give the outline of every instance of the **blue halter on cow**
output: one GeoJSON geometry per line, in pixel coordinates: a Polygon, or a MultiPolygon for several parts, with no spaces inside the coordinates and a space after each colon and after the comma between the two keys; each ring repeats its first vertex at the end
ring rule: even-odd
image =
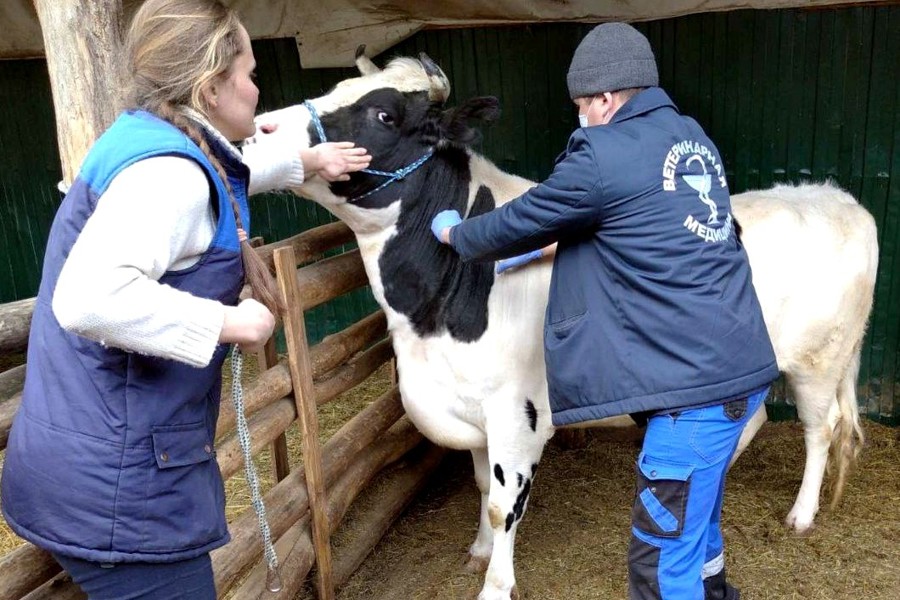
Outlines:
{"type": "MultiPolygon", "coordinates": [[[[469,568],[487,571],[480,600],[516,598],[513,549],[517,525],[522,518],[544,445],[553,434],[541,337],[552,267],[545,261],[496,277],[493,263],[463,263],[452,249],[438,242],[429,230],[433,216],[451,208],[466,218],[492,210],[535,186],[534,182],[505,173],[469,148],[479,134],[470,123],[491,121],[500,114],[496,98],[473,98],[452,109],[444,106],[450,88],[445,74],[427,57],[394,59],[382,71],[360,52],[356,60],[362,76],[343,81],[323,97],[257,117],[260,124],[277,125],[273,133],[259,133],[247,143],[311,145],[326,139],[345,139],[367,148],[373,157],[372,168],[333,184],[314,177],[293,191],[324,206],[354,230],[374,296],[385,311],[397,358],[400,390],[408,416],[429,439],[443,446],[471,451],[482,502],[478,534],[469,549],[469,568]]],[[[848,194],[829,185],[785,187],[731,197],[754,272],[754,281],[777,358],[795,392],[798,411],[806,429],[807,463],[801,490],[787,524],[801,532],[811,527],[816,512],[829,447],[834,439],[838,458],[838,495],[860,434],[854,387],[862,338],[871,305],[878,252],[872,217],[848,194]]],[[[745,430],[736,457],[767,418],[763,406],[745,430]]]]}

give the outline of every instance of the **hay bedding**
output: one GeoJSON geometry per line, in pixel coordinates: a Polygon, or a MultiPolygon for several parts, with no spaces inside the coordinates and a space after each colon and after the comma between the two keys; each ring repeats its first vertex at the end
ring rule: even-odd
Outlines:
{"type": "MultiPolygon", "coordinates": [[[[866,422],[868,440],[859,468],[853,473],[838,512],[820,512],[817,529],[803,539],[787,532],[780,523],[792,504],[802,477],[803,436],[797,423],[769,423],[730,473],[723,518],[730,576],[742,590],[744,600],[842,599],[893,600],[900,597],[900,490],[900,431],[866,422]]],[[[633,484],[633,462],[638,450],[636,442],[617,440],[602,430],[590,430],[586,448],[565,451],[551,442],[544,454],[526,514],[517,534],[516,566],[519,589],[528,600],[625,599],[626,559],[633,484]]],[[[476,532],[479,498],[468,453],[454,452],[444,462],[425,491],[411,506],[344,588],[339,600],[451,600],[475,598],[483,576],[464,572],[465,553],[476,532]]],[[[376,376],[321,411],[323,439],[387,387],[388,371],[383,368],[376,376]]],[[[249,493],[238,475],[227,483],[228,513],[230,518],[249,506],[249,493]]],[[[0,557],[21,543],[0,520],[0,557]]],[[[293,466],[300,466],[299,437],[293,427],[288,436],[293,466]]],[[[257,462],[266,489],[271,485],[269,458],[264,452],[257,462]]],[[[333,540],[335,556],[341,554],[342,537],[340,531],[333,540]]],[[[304,600],[315,598],[308,589],[298,597],[304,600]]]]}
{"type": "MultiPolygon", "coordinates": [[[[868,443],[859,469],[852,476],[838,512],[820,512],[817,528],[804,539],[788,532],[780,523],[792,505],[802,477],[803,438],[800,426],[794,423],[767,424],[729,475],[723,519],[729,575],[742,590],[744,600],[795,599],[836,600],[848,599],[895,600],[900,597],[900,452],[899,431],[867,422],[868,443]]],[[[548,445],[538,473],[526,516],[517,533],[516,566],[519,589],[528,600],[626,599],[626,560],[633,486],[633,462],[639,449],[634,441],[614,441],[604,431],[590,431],[587,448],[565,451],[552,443],[548,445]]],[[[475,534],[479,498],[468,453],[454,453],[445,461],[427,489],[388,534],[338,596],[342,600],[451,600],[475,598],[482,582],[481,576],[463,572],[465,553],[475,534]]],[[[340,553],[341,537],[335,537],[335,556],[340,553]]]]}

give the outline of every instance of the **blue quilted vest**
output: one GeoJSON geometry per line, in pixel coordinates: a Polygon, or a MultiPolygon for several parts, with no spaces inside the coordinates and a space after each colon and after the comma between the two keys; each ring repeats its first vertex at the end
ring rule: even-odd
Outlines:
{"type": "MultiPolygon", "coordinates": [[[[235,305],[243,283],[243,270],[233,211],[225,186],[209,160],[193,142],[173,126],[144,111],[124,112],[93,146],[55,218],[50,234],[29,340],[26,381],[22,404],[12,427],[2,474],[2,506],[5,519],[17,534],[42,548],[64,555],[99,562],[166,562],[197,557],[229,541],[224,512],[224,489],[213,446],[220,397],[221,366],[229,347],[220,344],[207,368],[197,369],[178,362],[109,348],[63,330],[52,313],[51,303],[58,276],[68,253],[110,182],[123,169],[144,158],[164,155],[185,157],[197,162],[206,172],[219,219],[214,239],[198,263],[184,270],[167,272],[159,282],[195,295],[235,305]]],[[[241,162],[210,139],[210,145],[224,167],[241,210],[244,226],[249,228],[246,194],[249,172],[241,162]]]]}

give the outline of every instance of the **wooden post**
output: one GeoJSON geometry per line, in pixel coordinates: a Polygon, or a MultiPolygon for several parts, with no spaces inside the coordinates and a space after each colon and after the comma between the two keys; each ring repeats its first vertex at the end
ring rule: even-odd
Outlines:
{"type": "MultiPolygon", "coordinates": [[[[283,431],[275,440],[272,444],[272,457],[273,475],[276,482],[283,480],[290,472],[290,466],[286,435],[283,431]]],[[[273,336],[266,344],[262,351],[257,354],[258,368],[260,374],[272,367],[278,364],[278,360],[275,337],[273,336]]]]}
{"type": "MultiPolygon", "coordinates": [[[[271,443],[273,475],[276,483],[284,479],[290,472],[290,466],[286,435],[284,431],[271,443]]],[[[258,376],[278,364],[278,359],[275,336],[273,335],[265,345],[263,350],[257,353],[258,376]]],[[[264,245],[264,237],[259,236],[249,239],[249,245],[256,250],[264,245]]]]}
{"type": "Polygon", "coordinates": [[[389,366],[390,372],[390,382],[393,387],[399,385],[399,375],[396,356],[391,359],[389,366]]]}
{"type": "Polygon", "coordinates": [[[301,426],[303,455],[310,509],[313,538],[317,561],[317,577],[319,598],[323,600],[333,600],[335,595],[332,572],[332,562],[324,478],[322,473],[321,452],[316,403],[313,388],[313,381],[297,272],[297,264],[292,247],[275,250],[274,257],[276,273],[284,304],[287,308],[284,318],[284,328],[295,401],[301,426]]]}
{"type": "Polygon", "coordinates": [[[58,137],[64,183],[71,184],[87,151],[99,135],[112,123],[121,104],[119,94],[122,86],[119,80],[122,38],[122,0],[33,0],[41,25],[46,57],[55,107],[58,137]]]}

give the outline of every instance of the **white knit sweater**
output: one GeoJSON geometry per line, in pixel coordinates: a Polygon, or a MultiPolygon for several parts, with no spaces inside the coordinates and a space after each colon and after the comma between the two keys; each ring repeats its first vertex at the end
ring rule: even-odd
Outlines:
{"type": "MultiPolygon", "coordinates": [[[[206,176],[198,164],[186,158],[163,156],[142,160],[126,168],[114,178],[82,230],[62,268],[52,300],[53,313],[64,329],[109,346],[174,360],[201,367],[210,362],[223,325],[225,306],[217,301],[200,298],[158,282],[166,271],[183,269],[195,264],[208,248],[215,232],[216,224],[206,176]]],[[[252,144],[244,150],[243,160],[251,170],[250,194],[296,186],[304,181],[303,167],[298,148],[264,148],[252,144]]],[[[218,133],[205,123],[214,136],[218,133]]]]}

